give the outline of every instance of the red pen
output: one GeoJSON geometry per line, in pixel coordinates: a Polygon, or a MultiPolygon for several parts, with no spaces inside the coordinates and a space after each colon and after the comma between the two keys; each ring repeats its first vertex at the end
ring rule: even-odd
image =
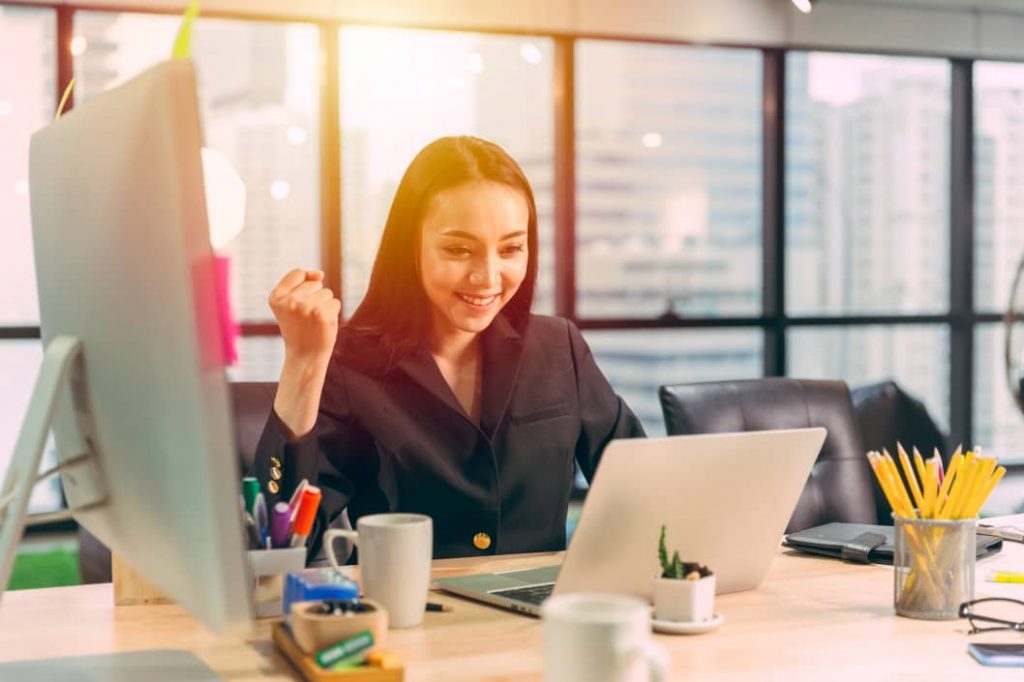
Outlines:
{"type": "Polygon", "coordinates": [[[321,499],[321,491],[317,486],[307,485],[304,489],[295,520],[290,546],[294,547],[303,546],[312,528],[321,499]]]}

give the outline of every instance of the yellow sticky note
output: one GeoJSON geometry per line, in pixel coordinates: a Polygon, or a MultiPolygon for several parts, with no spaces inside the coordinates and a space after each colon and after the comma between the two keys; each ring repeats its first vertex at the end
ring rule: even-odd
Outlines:
{"type": "Polygon", "coordinates": [[[182,22],[175,40],[172,53],[172,59],[188,59],[191,55],[191,48],[192,30],[194,22],[199,13],[199,0],[190,0],[189,4],[184,12],[182,22]]]}

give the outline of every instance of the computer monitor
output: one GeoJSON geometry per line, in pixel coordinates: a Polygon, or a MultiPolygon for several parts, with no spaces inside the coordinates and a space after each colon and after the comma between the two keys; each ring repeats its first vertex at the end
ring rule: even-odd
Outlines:
{"type": "MultiPolygon", "coordinates": [[[[43,344],[47,351],[36,394],[53,385],[58,352],[67,361],[68,348],[80,340],[80,361],[70,367],[50,422],[62,463],[89,452],[98,470],[80,466],[61,475],[68,506],[80,523],[166,594],[218,632],[247,621],[250,615],[239,497],[239,476],[217,304],[213,255],[209,238],[200,151],[202,139],[192,62],[172,59],[78,107],[32,137],[30,151],[31,214],[43,344]]],[[[46,417],[45,401],[35,394],[19,443],[46,417]]]]}

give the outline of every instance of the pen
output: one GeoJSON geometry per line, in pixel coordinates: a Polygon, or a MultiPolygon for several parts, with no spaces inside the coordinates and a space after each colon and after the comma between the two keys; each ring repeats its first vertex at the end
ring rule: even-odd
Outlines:
{"type": "Polygon", "coordinates": [[[317,486],[307,485],[303,493],[293,530],[290,546],[295,547],[303,546],[312,528],[321,499],[321,491],[317,486]]]}
{"type": "Polygon", "coordinates": [[[452,612],[453,608],[451,606],[438,603],[428,602],[426,604],[426,612],[452,612]]]}
{"type": "Polygon", "coordinates": [[[255,519],[255,507],[257,495],[259,494],[259,483],[257,478],[253,477],[244,477],[242,480],[242,497],[244,501],[245,511],[251,513],[255,519]]]}
{"type": "Polygon", "coordinates": [[[262,543],[255,521],[250,513],[246,512],[244,515],[244,523],[248,539],[249,548],[253,549],[257,549],[261,547],[262,543]]]}
{"type": "Polygon", "coordinates": [[[284,502],[277,502],[272,509],[270,523],[270,538],[272,547],[277,548],[289,546],[291,533],[291,515],[288,504],[284,502]]]}
{"type": "Polygon", "coordinates": [[[268,516],[265,498],[261,492],[257,494],[254,505],[254,510],[252,515],[256,523],[257,530],[260,538],[259,547],[263,547],[268,536],[268,516]]]}
{"type": "Polygon", "coordinates": [[[987,582],[1004,583],[1024,583],[1024,572],[1014,571],[990,571],[986,577],[987,582]]]}
{"type": "Polygon", "coordinates": [[[288,504],[290,512],[290,524],[294,525],[300,504],[302,499],[302,495],[304,491],[309,484],[308,479],[302,479],[297,485],[292,495],[288,504]]]}

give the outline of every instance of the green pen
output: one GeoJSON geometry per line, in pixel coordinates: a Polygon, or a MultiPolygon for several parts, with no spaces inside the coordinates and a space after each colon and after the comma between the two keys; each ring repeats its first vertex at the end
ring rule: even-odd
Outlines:
{"type": "Polygon", "coordinates": [[[253,477],[244,477],[242,480],[242,495],[246,512],[252,514],[254,519],[256,518],[255,509],[256,499],[259,493],[259,482],[257,478],[253,477]]]}
{"type": "Polygon", "coordinates": [[[316,653],[315,658],[318,665],[323,668],[332,669],[341,669],[355,666],[361,663],[375,643],[372,633],[368,630],[352,636],[330,646],[316,653]]]}

